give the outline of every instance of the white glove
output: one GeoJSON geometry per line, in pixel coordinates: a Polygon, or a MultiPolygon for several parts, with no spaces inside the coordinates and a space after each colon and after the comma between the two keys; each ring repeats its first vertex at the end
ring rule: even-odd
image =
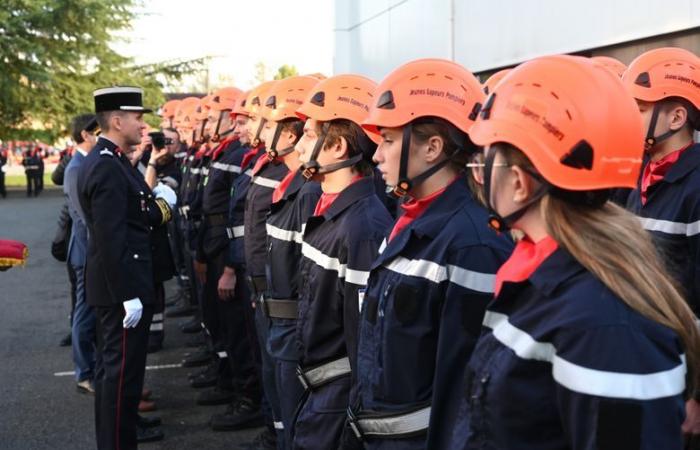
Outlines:
{"type": "Polygon", "coordinates": [[[153,188],[153,192],[156,199],[161,198],[167,202],[171,209],[175,208],[177,201],[177,196],[175,192],[172,188],[161,182],[153,188]]]}
{"type": "Polygon", "coordinates": [[[139,298],[135,298],[124,302],[123,303],[125,311],[125,316],[123,320],[123,328],[133,328],[137,326],[142,316],[143,308],[142,304],[139,298]]]}

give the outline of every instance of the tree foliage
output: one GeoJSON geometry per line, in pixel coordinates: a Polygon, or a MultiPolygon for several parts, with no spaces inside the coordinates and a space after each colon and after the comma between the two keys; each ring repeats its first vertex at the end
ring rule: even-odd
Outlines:
{"type": "Polygon", "coordinates": [[[275,80],[279,80],[290,77],[298,75],[298,71],[294,65],[290,65],[284,64],[278,68],[278,72],[274,77],[275,80]]]}
{"type": "Polygon", "coordinates": [[[156,106],[163,102],[162,82],[169,78],[178,79],[199,66],[201,61],[179,61],[139,66],[109,47],[116,33],[129,29],[140,0],[0,0],[0,139],[9,139],[30,134],[35,131],[37,135],[48,135],[55,138],[63,134],[72,116],[94,110],[92,90],[111,85],[136,85],[145,88],[144,104],[156,106]]]}

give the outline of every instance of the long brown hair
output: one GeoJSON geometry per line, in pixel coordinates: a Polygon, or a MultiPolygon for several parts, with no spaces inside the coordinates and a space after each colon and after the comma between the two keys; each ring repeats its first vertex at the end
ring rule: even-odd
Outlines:
{"type": "MultiPolygon", "coordinates": [[[[688,370],[688,392],[692,393],[696,389],[700,349],[700,335],[693,313],[668,272],[647,231],[643,229],[637,216],[610,202],[598,207],[577,205],[553,195],[545,195],[540,202],[540,209],[550,236],[627,305],[642,315],[675,331],[684,344],[688,370]]],[[[508,163],[536,171],[529,159],[519,150],[511,146],[503,146],[502,153],[508,163]]]]}

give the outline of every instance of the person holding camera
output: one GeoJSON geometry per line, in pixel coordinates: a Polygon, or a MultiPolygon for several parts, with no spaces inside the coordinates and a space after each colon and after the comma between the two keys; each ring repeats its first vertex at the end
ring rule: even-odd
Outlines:
{"type": "MultiPolygon", "coordinates": [[[[148,160],[144,175],[144,180],[148,187],[155,192],[170,188],[175,199],[174,191],[178,189],[181,178],[174,156],[175,151],[179,148],[179,135],[174,129],[168,129],[149,133],[142,143],[145,157],[139,160],[148,160]]],[[[154,313],[149,333],[147,353],[153,353],[162,349],[164,338],[164,323],[165,291],[163,283],[172,277],[176,271],[173,256],[172,244],[170,240],[168,227],[174,226],[174,222],[170,221],[166,224],[153,228],[152,235],[154,254],[154,280],[156,291],[156,301],[154,307],[154,313]]]]}

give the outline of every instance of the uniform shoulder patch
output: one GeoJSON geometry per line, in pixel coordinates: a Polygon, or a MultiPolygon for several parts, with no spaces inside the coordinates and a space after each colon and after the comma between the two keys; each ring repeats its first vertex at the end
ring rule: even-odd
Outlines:
{"type": "Polygon", "coordinates": [[[115,156],[114,155],[111,151],[105,148],[106,149],[104,149],[100,151],[100,155],[107,155],[111,157],[115,156]]]}

